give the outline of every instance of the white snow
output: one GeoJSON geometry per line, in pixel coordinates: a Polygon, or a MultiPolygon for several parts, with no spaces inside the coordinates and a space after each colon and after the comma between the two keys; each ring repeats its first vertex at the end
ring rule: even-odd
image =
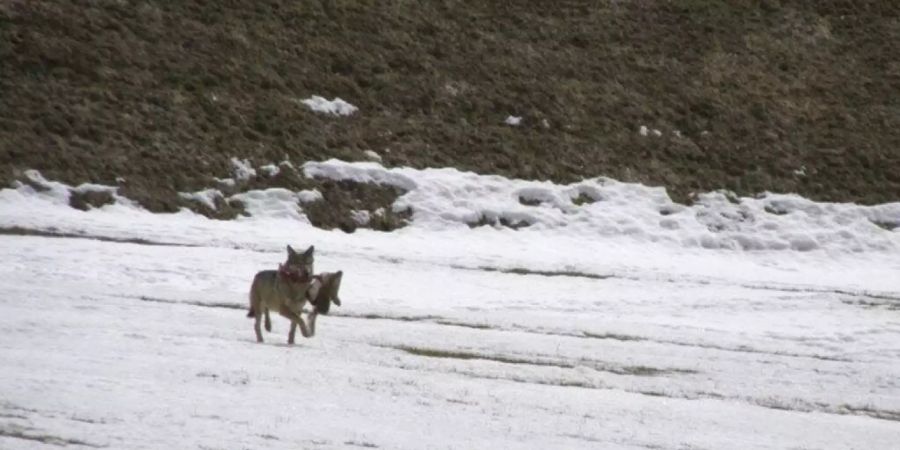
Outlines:
{"type": "Polygon", "coordinates": [[[64,444],[132,448],[622,448],[842,448],[894,449],[900,436],[900,270],[899,234],[871,224],[898,220],[898,204],[871,206],[819,203],[786,194],[734,201],[722,193],[705,193],[692,208],[672,203],[661,189],[597,178],[567,185],[507,179],[446,169],[385,169],[375,163],[305,163],[305,174],[387,183],[409,190],[397,203],[415,208],[413,225],[391,233],[323,231],[309,225],[297,204],[303,194],[275,189],[238,194],[252,215],[231,221],[210,220],[193,213],[155,214],[120,203],[86,212],[67,207],[68,186],[42,179],[39,190],[25,184],[0,191],[0,228],[105,239],[0,234],[0,448],[40,448],[64,444]],[[317,336],[286,347],[287,321],[274,313],[266,344],[255,344],[251,320],[245,317],[249,284],[255,271],[275,268],[284,258],[284,245],[315,245],[317,272],[344,270],[340,306],[318,319],[317,336]],[[536,224],[518,231],[461,226],[460,219],[484,211],[521,214],[536,224]],[[579,207],[570,201],[582,193],[598,201],[579,207]],[[785,247],[753,247],[774,238],[785,247]],[[540,201],[538,206],[521,205],[519,198],[540,201]],[[690,242],[704,236],[715,246],[690,242]]]}
{"type": "Polygon", "coordinates": [[[303,190],[298,192],[298,197],[301,203],[310,203],[318,201],[323,200],[323,196],[321,192],[316,189],[312,189],[310,190],[303,190]]]}
{"type": "Polygon", "coordinates": [[[262,172],[265,176],[269,177],[273,177],[279,174],[280,170],[280,167],[274,164],[268,164],[259,167],[260,172],[262,172]]]}
{"type": "MultiPolygon", "coordinates": [[[[309,203],[322,200],[323,196],[317,189],[294,192],[283,188],[271,188],[263,190],[252,190],[230,196],[226,201],[238,200],[245,205],[245,211],[252,216],[256,217],[281,218],[296,220],[307,223],[308,219],[303,215],[298,203],[309,203]]],[[[214,189],[206,189],[190,193],[178,193],[181,197],[187,200],[199,202],[215,212],[216,208],[216,198],[226,199],[220,190],[214,189]]]]}
{"type": "Polygon", "coordinates": [[[518,126],[520,125],[522,121],[522,117],[518,116],[514,116],[510,115],[503,122],[507,125],[514,126],[518,126]]]}
{"type": "Polygon", "coordinates": [[[369,211],[363,210],[350,210],[351,219],[357,224],[361,226],[368,225],[371,220],[371,215],[369,211]]]}
{"type": "Polygon", "coordinates": [[[116,193],[118,188],[115,186],[111,186],[93,183],[83,183],[73,188],[72,187],[72,191],[80,193],[97,192],[101,192],[116,193]]]}
{"type": "Polygon", "coordinates": [[[239,181],[245,181],[251,178],[256,176],[256,171],[248,160],[241,160],[235,157],[234,156],[231,160],[233,168],[233,174],[235,179],[239,181]]]}
{"type": "Polygon", "coordinates": [[[26,196],[40,197],[52,204],[59,205],[68,205],[71,192],[70,187],[62,183],[46,180],[37,170],[26,170],[24,174],[29,184],[25,184],[17,180],[14,184],[14,189],[26,196]]]}
{"type": "Polygon", "coordinates": [[[530,223],[532,229],[573,238],[588,236],[623,236],[642,242],[667,242],[688,247],[718,248],[742,250],[813,250],[818,248],[845,251],[888,250],[897,249],[900,242],[900,229],[890,232],[878,227],[875,222],[900,224],[900,203],[871,206],[812,202],[796,195],[766,194],[759,198],[739,197],[737,205],[723,192],[701,194],[696,205],[687,208],[671,201],[664,188],[621,182],[605,178],[596,178],[566,185],[506,178],[448,169],[385,168],[375,163],[330,161],[308,162],[303,167],[307,176],[370,182],[395,186],[407,191],[394,205],[395,210],[413,208],[413,225],[433,230],[461,229],[483,217],[492,220],[502,218],[515,222],[524,221],[530,223]],[[571,201],[582,193],[600,201],[578,206],[571,201]],[[519,199],[542,201],[538,206],[523,205],[519,199]]]}
{"type": "Polygon", "coordinates": [[[335,97],[332,101],[320,96],[314,95],[309,98],[300,101],[307,106],[313,111],[326,114],[340,116],[348,116],[356,112],[358,108],[338,97],[335,97]]]}
{"type": "Polygon", "coordinates": [[[118,187],[91,183],[83,183],[73,188],[63,183],[46,180],[37,170],[27,170],[23,173],[28,183],[16,181],[13,188],[24,195],[42,199],[53,205],[62,206],[69,205],[71,193],[106,192],[111,194],[115,205],[130,207],[137,207],[134,202],[118,194],[118,187]]]}
{"type": "Polygon", "coordinates": [[[397,171],[390,170],[375,162],[359,162],[349,163],[338,160],[330,160],[323,163],[309,162],[303,165],[305,176],[313,178],[326,178],[338,180],[344,179],[356,181],[362,183],[373,183],[390,185],[407,190],[415,189],[416,183],[407,175],[405,170],[397,171]]]}
{"type": "Polygon", "coordinates": [[[221,178],[215,177],[214,180],[218,183],[219,183],[223,186],[228,187],[230,188],[235,186],[236,184],[235,180],[232,178],[221,178]]]}
{"type": "Polygon", "coordinates": [[[217,189],[209,188],[211,189],[207,189],[189,193],[180,192],[179,196],[184,199],[201,203],[211,210],[217,210],[216,199],[220,198],[224,198],[222,192],[217,189]]]}
{"type": "Polygon", "coordinates": [[[282,188],[272,188],[264,190],[252,190],[231,196],[230,199],[241,201],[245,206],[245,211],[255,218],[262,218],[288,219],[302,223],[308,223],[308,219],[303,215],[299,206],[300,196],[298,193],[282,188]]]}
{"type": "Polygon", "coordinates": [[[377,153],[372,150],[366,150],[362,153],[369,159],[376,162],[380,162],[382,161],[382,157],[377,153]]]}
{"type": "Polygon", "coordinates": [[[656,129],[651,129],[649,128],[645,125],[641,125],[639,129],[639,134],[642,136],[647,136],[651,134],[652,134],[656,137],[658,137],[662,136],[662,132],[660,130],[656,129]]]}

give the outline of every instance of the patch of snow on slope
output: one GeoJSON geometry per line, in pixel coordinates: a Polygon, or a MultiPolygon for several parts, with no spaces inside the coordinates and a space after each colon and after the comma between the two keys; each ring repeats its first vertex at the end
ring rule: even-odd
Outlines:
{"type": "Polygon", "coordinates": [[[280,171],[280,167],[273,164],[269,164],[258,167],[259,169],[265,176],[270,177],[276,176],[280,171]]]}
{"type": "Polygon", "coordinates": [[[282,188],[271,188],[264,190],[253,190],[231,196],[229,199],[237,200],[243,203],[245,207],[245,211],[255,218],[291,219],[308,224],[308,219],[302,212],[299,206],[300,196],[295,192],[282,188]]]}
{"type": "Polygon", "coordinates": [[[382,161],[382,158],[379,154],[372,150],[366,150],[362,153],[369,159],[373,161],[380,162],[382,161]]]}
{"type": "Polygon", "coordinates": [[[68,185],[58,182],[46,180],[37,170],[26,170],[24,174],[28,182],[27,184],[18,181],[14,182],[14,187],[15,191],[24,196],[35,196],[50,203],[60,205],[68,205],[71,193],[68,185]]]}
{"type": "MultiPolygon", "coordinates": [[[[173,214],[155,214],[142,209],[115,204],[88,211],[77,210],[25,185],[0,190],[0,228],[12,228],[124,240],[142,240],[198,246],[221,246],[282,252],[286,242],[301,246],[314,243],[330,255],[357,255],[362,258],[411,260],[432,265],[528,269],[631,277],[632,270],[641,269],[641,279],[690,279],[702,282],[725,279],[750,285],[784,285],[802,291],[811,285],[866,292],[900,292],[900,260],[896,251],[900,233],[883,230],[852,214],[852,205],[833,205],[849,211],[840,219],[862,228],[857,243],[874,251],[842,252],[848,243],[820,245],[819,249],[806,252],[776,251],[748,252],[712,250],[675,239],[653,241],[646,236],[614,233],[617,222],[628,210],[628,194],[638,197],[643,188],[637,185],[608,189],[617,186],[596,182],[593,187],[604,195],[596,202],[581,209],[599,208],[596,214],[608,214],[611,230],[599,230],[578,222],[554,228],[539,224],[517,230],[483,227],[472,229],[455,222],[428,222],[424,218],[391,233],[363,230],[351,234],[314,228],[302,214],[289,190],[276,199],[262,192],[242,194],[253,216],[227,221],[210,219],[185,209],[173,214]],[[887,239],[886,252],[870,245],[872,232],[887,239]]],[[[673,237],[686,233],[676,226],[694,216],[696,209],[676,204],[663,204],[659,209],[659,221],[673,220],[676,227],[666,228],[673,237]]],[[[511,194],[519,185],[499,194],[508,196],[507,202],[527,210],[554,209],[548,206],[524,207],[511,194]]],[[[889,214],[895,204],[863,208],[889,214]]],[[[498,185],[491,185],[479,192],[497,195],[498,185]]],[[[584,184],[575,184],[571,196],[584,191],[584,184]]],[[[419,208],[415,214],[441,214],[419,208]]],[[[488,177],[500,184],[501,177],[488,177]]],[[[584,210],[566,217],[584,215],[584,210]]]]}
{"type": "Polygon", "coordinates": [[[235,157],[234,156],[231,160],[233,170],[234,178],[240,181],[245,181],[251,178],[256,176],[256,171],[247,159],[241,160],[235,157]]]}
{"type": "Polygon", "coordinates": [[[357,224],[361,226],[365,226],[369,224],[371,220],[371,215],[369,211],[363,210],[352,210],[350,213],[352,220],[357,224]]]}
{"type": "MultiPolygon", "coordinates": [[[[510,179],[492,175],[481,175],[449,168],[439,169],[386,168],[374,162],[348,162],[330,160],[303,164],[305,176],[394,186],[406,191],[390,207],[395,211],[413,210],[410,229],[426,231],[474,232],[467,225],[482,223],[523,226],[547,239],[552,237],[576,240],[624,238],[636,243],[665,243],[675,247],[751,251],[793,251],[808,252],[818,250],[850,252],[896,251],[900,246],[900,202],[871,206],[814,202],[792,194],[765,194],[757,198],[739,197],[723,192],[700,194],[692,207],[674,203],[663,188],[596,178],[568,184],[510,179]]],[[[295,192],[279,188],[238,194],[231,198],[242,201],[253,218],[275,217],[308,223],[299,203],[323,200],[320,193],[313,191],[295,192]]],[[[20,184],[13,193],[4,190],[0,201],[14,202],[13,196],[33,195],[60,206],[68,206],[68,187],[60,183],[45,181],[37,172],[30,172],[29,184],[20,184]]]]}
{"type": "Polygon", "coordinates": [[[328,100],[323,97],[314,95],[307,99],[301,100],[302,103],[309,107],[313,111],[326,114],[340,116],[348,116],[356,112],[359,108],[337,97],[333,100],[328,100]]]}
{"type": "Polygon", "coordinates": [[[115,186],[111,186],[93,183],[83,183],[71,189],[74,192],[80,193],[99,192],[106,192],[111,194],[115,194],[118,188],[115,186]]]}
{"type": "Polygon", "coordinates": [[[688,207],[673,202],[663,188],[599,178],[563,185],[542,181],[515,180],[493,175],[481,175],[449,168],[439,169],[385,168],[377,163],[330,161],[305,163],[304,170],[307,176],[393,185],[407,191],[392,205],[395,211],[413,208],[413,226],[429,229],[449,229],[460,228],[485,218],[529,223],[532,229],[554,232],[573,237],[606,236],[628,236],[642,241],[675,243],[691,247],[740,250],[790,250],[807,251],[821,248],[848,251],[884,250],[896,249],[900,243],[900,230],[888,231],[884,228],[900,222],[900,202],[873,206],[813,202],[796,195],[767,193],[759,198],[737,197],[718,192],[699,195],[695,205],[688,207]],[[578,206],[572,201],[582,194],[599,201],[578,206]]]}
{"type": "Polygon", "coordinates": [[[316,162],[308,162],[303,165],[304,174],[311,178],[326,178],[336,180],[350,180],[361,183],[373,183],[394,186],[406,190],[416,189],[416,182],[402,170],[389,170],[380,164],[373,162],[361,162],[349,163],[334,159],[322,163],[316,162]]]}
{"type": "Polygon", "coordinates": [[[323,196],[321,192],[316,189],[310,190],[304,190],[297,192],[300,202],[305,203],[310,203],[323,200],[323,196]]]}
{"type": "Polygon", "coordinates": [[[221,178],[215,177],[214,180],[218,183],[225,187],[232,188],[236,185],[235,179],[231,178],[221,178]]]}
{"type": "Polygon", "coordinates": [[[204,205],[211,210],[217,210],[216,203],[216,198],[223,198],[223,194],[217,189],[210,188],[203,190],[189,193],[181,192],[178,195],[185,200],[198,202],[204,205]]]}
{"type": "Polygon", "coordinates": [[[106,205],[102,208],[118,206],[132,208],[138,207],[134,202],[118,194],[118,187],[91,183],[83,183],[74,187],[59,182],[46,180],[38,170],[26,170],[24,173],[27,183],[23,183],[19,181],[14,182],[12,190],[6,189],[1,192],[12,191],[8,193],[10,197],[14,196],[20,199],[33,196],[53,205],[68,206],[72,192],[84,194],[91,192],[105,192],[110,193],[114,201],[114,205],[106,205]]]}

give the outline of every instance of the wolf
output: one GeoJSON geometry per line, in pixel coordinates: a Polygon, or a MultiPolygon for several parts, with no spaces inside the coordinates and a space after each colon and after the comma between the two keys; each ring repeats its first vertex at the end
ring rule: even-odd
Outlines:
{"type": "Polygon", "coordinates": [[[312,309],[308,316],[308,335],[303,335],[306,337],[311,337],[315,335],[315,330],[316,318],[318,314],[328,314],[332,302],[337,306],[341,306],[341,301],[339,297],[339,291],[342,279],[343,271],[338,271],[331,273],[324,273],[314,276],[314,279],[310,287],[307,291],[307,299],[312,304],[312,309]]]}
{"type": "Polygon", "coordinates": [[[293,345],[297,326],[299,326],[303,336],[308,337],[309,333],[301,315],[302,309],[307,300],[307,291],[313,282],[314,264],[314,246],[310,246],[304,253],[297,252],[288,244],[286,262],[279,265],[279,270],[266,270],[258,272],[255,276],[251,285],[249,297],[249,310],[247,316],[255,318],[254,329],[258,343],[263,341],[260,325],[264,315],[266,331],[271,331],[271,322],[269,316],[269,309],[274,310],[292,322],[288,338],[288,343],[293,345]]]}

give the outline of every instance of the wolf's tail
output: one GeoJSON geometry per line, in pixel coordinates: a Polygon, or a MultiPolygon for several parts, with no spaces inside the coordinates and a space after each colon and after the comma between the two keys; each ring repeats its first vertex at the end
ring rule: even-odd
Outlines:
{"type": "Polygon", "coordinates": [[[249,309],[246,317],[250,318],[255,317],[254,302],[255,293],[256,287],[256,280],[254,280],[254,283],[252,283],[249,295],[249,309]]]}

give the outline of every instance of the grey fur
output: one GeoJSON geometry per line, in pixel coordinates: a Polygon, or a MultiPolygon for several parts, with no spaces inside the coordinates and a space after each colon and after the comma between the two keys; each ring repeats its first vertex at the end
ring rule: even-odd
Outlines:
{"type": "Polygon", "coordinates": [[[310,334],[301,316],[302,309],[307,300],[307,292],[313,280],[314,247],[310,246],[304,253],[298,253],[287,245],[287,260],[280,267],[278,271],[272,270],[261,271],[256,274],[251,285],[249,299],[250,303],[247,317],[255,317],[254,329],[258,343],[263,341],[261,330],[261,321],[264,315],[266,331],[271,331],[271,323],[268,310],[272,309],[291,321],[291,326],[288,338],[288,343],[293,345],[296,329],[299,325],[303,337],[309,337],[310,334]]]}

